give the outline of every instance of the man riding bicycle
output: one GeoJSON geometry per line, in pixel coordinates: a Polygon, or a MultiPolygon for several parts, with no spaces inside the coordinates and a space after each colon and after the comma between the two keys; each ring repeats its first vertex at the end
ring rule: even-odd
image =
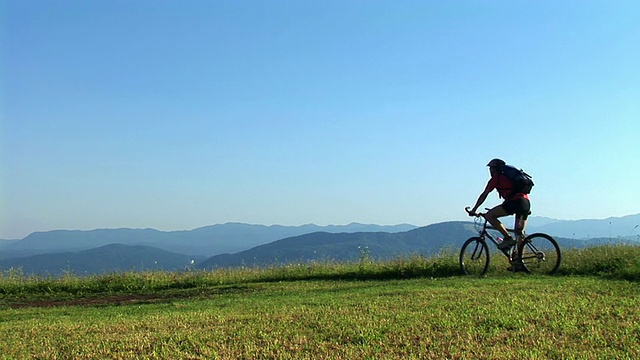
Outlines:
{"type": "Polygon", "coordinates": [[[510,180],[506,176],[502,174],[502,168],[506,165],[505,161],[498,159],[492,159],[487,165],[490,171],[491,177],[484,190],[478,198],[476,203],[471,210],[467,210],[470,216],[477,216],[477,210],[486,199],[489,193],[496,189],[504,202],[488,211],[484,216],[490,224],[502,234],[504,240],[498,247],[502,250],[507,249],[516,244],[516,242],[498,218],[515,214],[516,218],[514,228],[518,238],[521,238],[524,232],[527,218],[530,213],[530,202],[528,194],[513,191],[514,187],[510,180]]]}

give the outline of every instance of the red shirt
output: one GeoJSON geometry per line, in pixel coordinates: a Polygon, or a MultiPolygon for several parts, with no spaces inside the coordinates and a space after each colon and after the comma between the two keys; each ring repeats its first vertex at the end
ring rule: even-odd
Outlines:
{"type": "Polygon", "coordinates": [[[529,199],[528,194],[521,193],[517,193],[509,197],[511,194],[513,186],[508,178],[501,174],[498,174],[491,177],[485,189],[486,192],[490,192],[495,189],[499,192],[500,197],[506,200],[511,200],[519,198],[524,198],[529,199]]]}

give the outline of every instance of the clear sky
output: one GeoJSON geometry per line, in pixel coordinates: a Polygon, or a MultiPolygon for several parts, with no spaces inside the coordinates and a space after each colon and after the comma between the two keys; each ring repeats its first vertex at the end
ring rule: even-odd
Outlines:
{"type": "MultiPolygon", "coordinates": [[[[35,231],[131,227],[182,230],[231,221],[270,225],[373,223],[426,225],[443,221],[467,219],[463,207],[473,205],[488,180],[487,161],[498,156],[532,174],[536,183],[531,196],[534,215],[565,219],[600,218],[640,213],[640,1],[499,1],[231,0],[138,1],[102,0],[6,0],[1,2],[0,145],[0,238],[21,238],[35,231]]],[[[486,207],[499,203],[498,195],[490,195],[486,207]]]]}

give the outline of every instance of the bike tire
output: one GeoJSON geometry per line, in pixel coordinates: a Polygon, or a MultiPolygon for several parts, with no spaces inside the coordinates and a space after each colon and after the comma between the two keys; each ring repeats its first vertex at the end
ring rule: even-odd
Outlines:
{"type": "Polygon", "coordinates": [[[555,240],[549,235],[542,233],[534,233],[526,237],[523,242],[522,249],[522,262],[527,272],[534,274],[543,274],[550,275],[556,273],[560,266],[562,257],[560,248],[555,240]]]}
{"type": "Polygon", "coordinates": [[[484,239],[477,237],[472,237],[465,241],[461,249],[459,258],[460,268],[463,274],[481,276],[485,274],[488,270],[490,262],[490,255],[489,248],[484,239]]]}

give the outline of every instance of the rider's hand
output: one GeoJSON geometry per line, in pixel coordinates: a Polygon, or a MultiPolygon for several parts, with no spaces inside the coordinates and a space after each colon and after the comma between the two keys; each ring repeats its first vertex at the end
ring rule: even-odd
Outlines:
{"type": "Polygon", "coordinates": [[[478,214],[474,211],[470,210],[470,208],[468,207],[466,207],[465,210],[468,214],[468,215],[474,217],[472,216],[476,216],[477,218],[478,214]]]}

